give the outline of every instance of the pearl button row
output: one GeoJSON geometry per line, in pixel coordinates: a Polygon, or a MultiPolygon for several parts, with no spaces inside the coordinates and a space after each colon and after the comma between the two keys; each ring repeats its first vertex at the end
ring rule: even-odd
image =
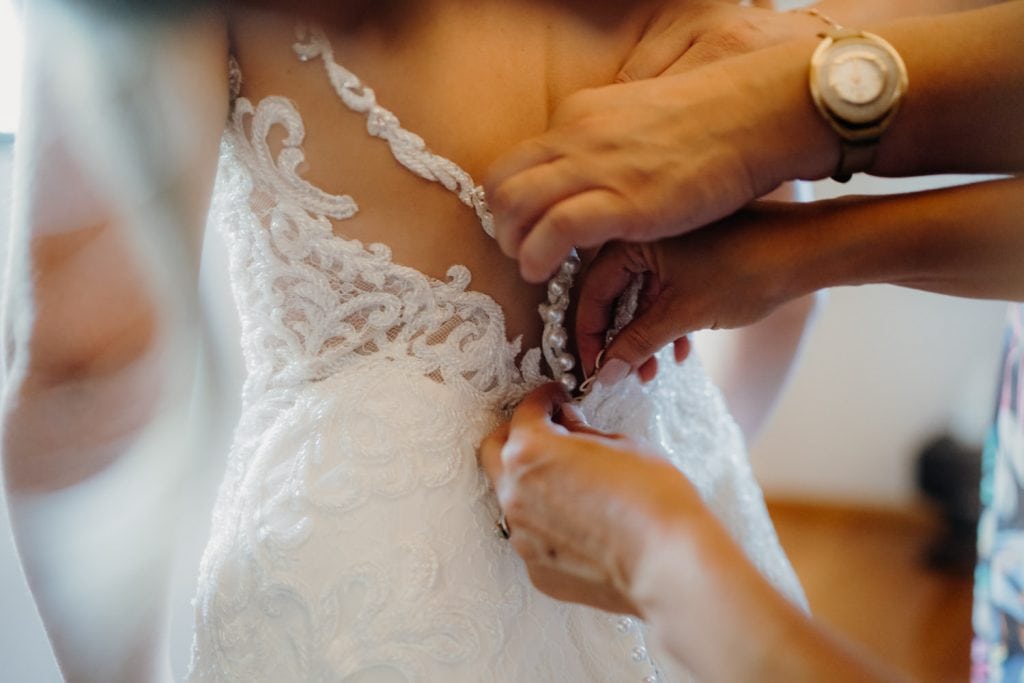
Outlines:
{"type": "Polygon", "coordinates": [[[570,394],[576,391],[578,383],[573,371],[576,366],[576,359],[567,351],[568,335],[564,325],[569,304],[569,294],[573,285],[574,276],[579,272],[582,263],[574,249],[553,278],[548,282],[547,301],[539,307],[539,312],[544,323],[542,342],[542,351],[554,379],[562,385],[570,394]]]}
{"type": "MultiPolygon", "coordinates": [[[[643,683],[663,683],[661,676],[646,647],[642,645],[637,645],[631,649],[631,658],[634,663],[652,668],[651,672],[642,679],[643,683]]],[[[640,630],[638,621],[630,617],[621,616],[611,618],[617,632],[621,635],[637,635],[640,630]]]]}

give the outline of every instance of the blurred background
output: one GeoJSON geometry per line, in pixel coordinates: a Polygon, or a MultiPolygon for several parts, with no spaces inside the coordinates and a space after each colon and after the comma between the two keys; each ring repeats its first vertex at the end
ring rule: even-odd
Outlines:
{"type": "MultiPolygon", "coordinates": [[[[822,309],[800,365],[770,424],[752,447],[752,462],[769,500],[783,542],[806,586],[814,611],[853,638],[922,681],[966,680],[970,629],[971,556],[978,455],[992,410],[1002,338],[1003,304],[962,300],[888,287],[872,286],[832,290],[822,309]]],[[[0,652],[4,681],[59,681],[59,677],[21,573],[8,526],[5,504],[0,510],[0,652]]],[[[211,445],[208,481],[199,482],[192,518],[185,520],[186,534],[174,604],[174,661],[179,674],[187,661],[192,586],[223,454],[211,445]]],[[[19,52],[17,24],[9,0],[0,1],[0,251],[6,242],[12,151],[17,128],[19,52]]],[[[203,290],[214,303],[214,315],[233,322],[236,314],[227,289],[225,257],[217,234],[210,235],[204,255],[203,290]]],[[[859,178],[845,187],[828,182],[814,184],[815,195],[898,192],[965,180],[945,177],[899,181],[859,178]]],[[[240,359],[229,374],[240,383],[240,359]]],[[[699,343],[714,346],[713,335],[699,343]]]]}

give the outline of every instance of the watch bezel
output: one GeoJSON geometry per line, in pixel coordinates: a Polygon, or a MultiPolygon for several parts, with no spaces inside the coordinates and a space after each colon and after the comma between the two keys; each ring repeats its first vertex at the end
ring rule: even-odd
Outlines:
{"type": "Polygon", "coordinates": [[[877,35],[865,32],[845,30],[825,35],[812,56],[810,74],[811,93],[816,107],[833,129],[844,139],[850,141],[861,141],[877,139],[888,126],[898,112],[908,85],[906,66],[893,46],[877,35]],[[837,59],[855,49],[864,49],[885,66],[883,90],[879,96],[865,103],[860,104],[849,101],[839,94],[829,79],[837,59]]]}

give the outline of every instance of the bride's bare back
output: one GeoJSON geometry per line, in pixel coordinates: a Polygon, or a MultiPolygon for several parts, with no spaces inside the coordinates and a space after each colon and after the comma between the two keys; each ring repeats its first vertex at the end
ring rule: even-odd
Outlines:
{"type": "MultiPolygon", "coordinates": [[[[583,88],[611,83],[649,18],[655,3],[574,2],[546,3],[524,0],[430,0],[382,3],[328,32],[337,60],[376,91],[378,103],[396,113],[405,128],[423,137],[431,150],[460,164],[478,183],[491,162],[516,143],[545,131],[552,110],[567,96],[583,88]]],[[[385,143],[366,134],[366,118],[347,109],[332,89],[320,61],[301,62],[294,52],[295,24],[293,17],[247,12],[232,18],[232,46],[243,75],[242,95],[255,102],[276,94],[292,99],[305,123],[303,178],[330,193],[351,195],[361,208],[354,218],[334,223],[335,233],[367,243],[383,242],[392,248],[395,261],[442,279],[451,264],[465,264],[473,275],[472,287],[493,297],[505,309],[509,337],[524,334],[527,347],[538,343],[541,324],[535,308],[543,292],[522,282],[515,263],[505,258],[481,228],[475,213],[438,185],[418,178],[397,163],[385,143]]],[[[272,148],[279,146],[283,130],[271,136],[272,148]]]]}

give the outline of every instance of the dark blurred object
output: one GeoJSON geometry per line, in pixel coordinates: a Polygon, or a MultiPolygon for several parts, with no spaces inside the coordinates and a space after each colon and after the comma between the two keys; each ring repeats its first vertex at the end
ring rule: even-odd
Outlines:
{"type": "Polygon", "coordinates": [[[942,523],[942,529],[926,553],[926,561],[929,567],[937,570],[967,575],[973,574],[976,558],[977,527],[981,509],[980,499],[981,451],[977,448],[965,446],[948,436],[942,436],[925,446],[917,459],[917,480],[920,491],[937,507],[942,523]]]}

